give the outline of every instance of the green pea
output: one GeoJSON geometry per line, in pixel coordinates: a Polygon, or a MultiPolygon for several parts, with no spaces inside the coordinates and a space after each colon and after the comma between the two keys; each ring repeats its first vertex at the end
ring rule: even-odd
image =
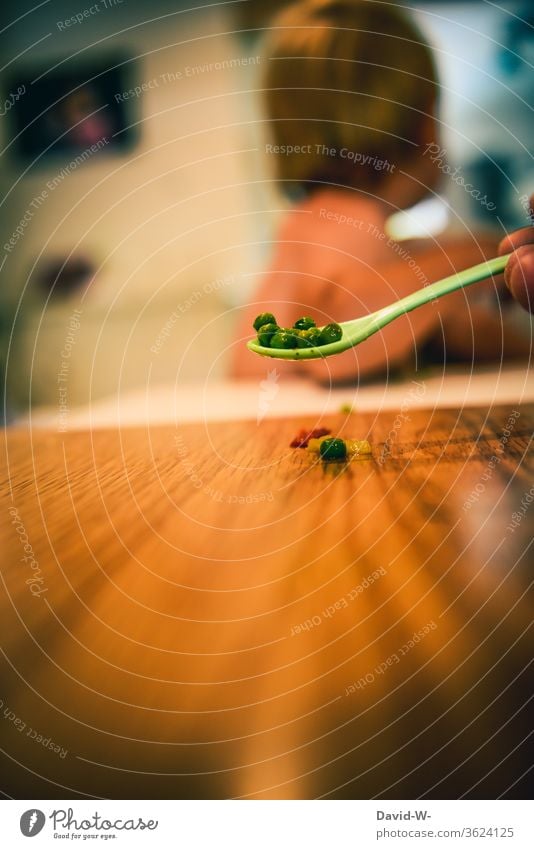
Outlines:
{"type": "Polygon", "coordinates": [[[322,344],[321,337],[321,332],[318,327],[313,327],[303,331],[303,335],[310,345],[314,347],[318,346],[322,344]]]}
{"type": "Polygon", "coordinates": [[[296,347],[301,348],[307,348],[312,347],[312,343],[308,339],[306,335],[307,331],[303,330],[292,329],[292,335],[294,335],[296,340],[296,347]]]}
{"type": "Polygon", "coordinates": [[[278,331],[272,335],[270,342],[270,347],[274,349],[291,349],[297,347],[296,335],[284,329],[277,329],[278,331]]]}
{"type": "Polygon", "coordinates": [[[302,330],[307,330],[311,328],[316,326],[315,322],[311,317],[305,316],[298,319],[294,324],[294,328],[302,330]]]}
{"type": "Polygon", "coordinates": [[[319,449],[321,458],[324,460],[345,460],[347,456],[347,448],[343,439],[337,438],[327,438],[322,441],[319,449]]]}
{"type": "Polygon", "coordinates": [[[269,313],[263,313],[258,315],[254,321],[253,326],[256,331],[266,324],[277,324],[276,319],[273,314],[269,313]]]}
{"type": "Polygon", "coordinates": [[[269,324],[262,325],[258,331],[258,341],[261,346],[265,347],[269,347],[271,343],[272,336],[281,329],[275,324],[271,323],[269,324]]]}
{"type": "Polygon", "coordinates": [[[296,340],[302,335],[302,331],[296,329],[292,327],[288,328],[289,327],[284,327],[279,329],[283,330],[282,331],[295,339],[295,347],[296,345],[296,340]]]}
{"type": "Polygon", "coordinates": [[[339,341],[342,337],[342,328],[338,324],[332,323],[322,328],[321,333],[321,344],[327,344],[339,341]]]}

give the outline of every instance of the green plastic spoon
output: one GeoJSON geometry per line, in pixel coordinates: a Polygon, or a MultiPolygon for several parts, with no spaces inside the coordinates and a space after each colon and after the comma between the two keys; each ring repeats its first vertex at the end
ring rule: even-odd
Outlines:
{"type": "Polygon", "coordinates": [[[339,341],[315,347],[286,349],[264,347],[258,344],[257,340],[251,340],[246,344],[249,350],[260,355],[274,358],[290,360],[306,360],[326,357],[341,353],[359,344],[397,318],[435,299],[470,285],[495,274],[502,273],[511,254],[507,254],[484,262],[429,285],[375,312],[363,317],[341,323],[343,334],[339,341]]]}

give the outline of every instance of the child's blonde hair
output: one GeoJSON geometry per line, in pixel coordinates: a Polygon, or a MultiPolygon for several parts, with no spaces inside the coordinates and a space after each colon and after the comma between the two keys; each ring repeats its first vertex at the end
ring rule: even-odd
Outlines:
{"type": "Polygon", "coordinates": [[[437,97],[437,77],[431,50],[416,26],[406,14],[391,4],[366,0],[299,0],[276,17],[272,23],[266,46],[265,98],[274,144],[268,147],[275,156],[276,174],[288,194],[301,188],[309,192],[324,182],[355,187],[375,186],[386,173],[405,160],[421,141],[422,126],[426,116],[433,114],[437,97]]]}

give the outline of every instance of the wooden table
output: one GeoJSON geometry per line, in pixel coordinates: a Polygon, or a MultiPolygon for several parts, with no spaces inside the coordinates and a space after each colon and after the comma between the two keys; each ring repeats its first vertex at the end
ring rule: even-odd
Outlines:
{"type": "Polygon", "coordinates": [[[16,430],[8,433],[3,511],[1,739],[4,795],[20,798],[227,798],[418,798],[526,798],[534,788],[532,575],[533,569],[534,463],[528,452],[534,428],[534,406],[470,410],[410,410],[408,403],[398,411],[333,416],[327,420],[282,420],[68,433],[16,430]],[[308,451],[288,448],[300,426],[321,424],[348,437],[371,439],[374,457],[345,468],[318,463],[308,451]]]}

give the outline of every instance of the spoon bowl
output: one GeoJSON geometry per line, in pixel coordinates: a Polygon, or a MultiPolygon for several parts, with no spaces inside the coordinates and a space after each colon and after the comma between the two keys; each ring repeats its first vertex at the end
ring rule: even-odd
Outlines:
{"type": "Polygon", "coordinates": [[[293,361],[326,358],[343,352],[359,344],[397,318],[427,303],[461,288],[464,288],[488,277],[503,272],[510,255],[508,254],[481,263],[429,285],[369,315],[340,323],[343,335],[339,341],[315,347],[283,349],[263,347],[255,339],[247,342],[248,349],[254,353],[273,358],[293,361]]]}

